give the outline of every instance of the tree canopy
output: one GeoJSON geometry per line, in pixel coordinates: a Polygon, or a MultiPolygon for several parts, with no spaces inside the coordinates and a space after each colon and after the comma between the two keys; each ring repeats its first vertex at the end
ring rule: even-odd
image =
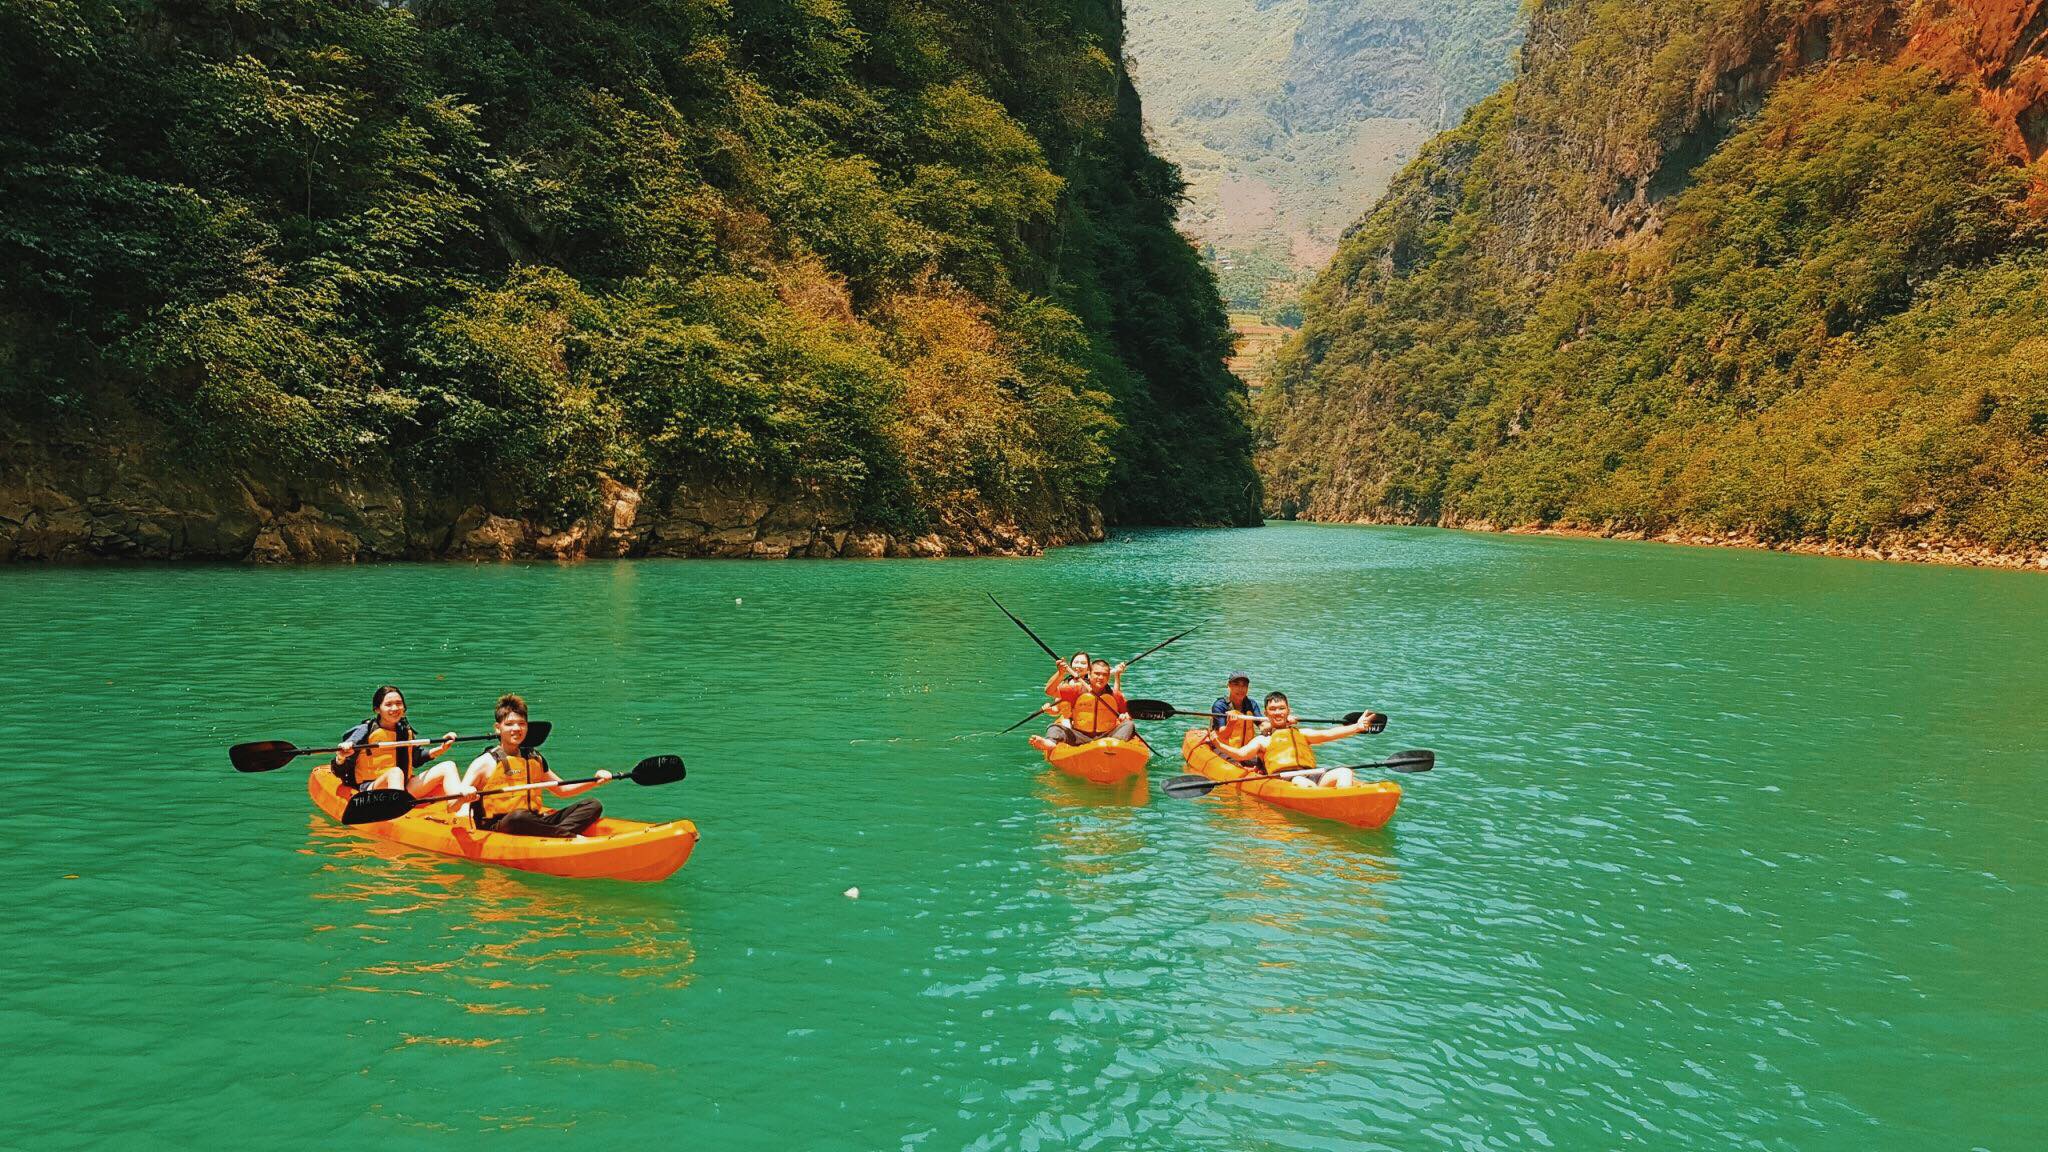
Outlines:
{"type": "Polygon", "coordinates": [[[416,2],[0,0],[0,414],[33,432],[160,425],[184,448],[180,468],[345,469],[372,459],[432,463],[432,485],[511,515],[562,518],[589,506],[604,475],[650,490],[755,479],[828,494],[876,526],[915,529],[946,509],[1101,508],[1127,520],[1219,522],[1243,518],[1250,470],[1243,387],[1222,369],[1229,334],[1209,276],[1172,227],[1179,176],[1144,148],[1113,6],[1088,0],[662,0],[624,6],[557,0],[420,0],[416,2]]]}

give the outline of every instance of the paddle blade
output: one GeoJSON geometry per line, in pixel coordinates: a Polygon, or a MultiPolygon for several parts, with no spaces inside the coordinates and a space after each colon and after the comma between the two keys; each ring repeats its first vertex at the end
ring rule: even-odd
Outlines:
{"type": "Polygon", "coordinates": [[[352,825],[388,821],[404,815],[413,809],[415,801],[410,793],[402,789],[376,789],[357,792],[346,801],[341,823],[352,825]]]}
{"type": "Polygon", "coordinates": [[[229,749],[230,760],[237,771],[249,773],[270,771],[284,766],[301,753],[298,748],[288,741],[273,740],[238,744],[229,749]]]}
{"type": "MultiPolygon", "coordinates": [[[[1356,723],[1368,714],[1364,711],[1353,711],[1336,720],[1313,719],[1296,717],[1295,723],[1303,725],[1313,724],[1317,725],[1348,726],[1356,723]]],[[[1384,730],[1386,722],[1385,716],[1380,714],[1371,726],[1365,729],[1365,734],[1376,734],[1384,730]]]]}
{"type": "Polygon", "coordinates": [[[676,782],[685,778],[685,764],[680,756],[667,754],[642,759],[627,776],[637,784],[644,786],[653,786],[676,782]]]}
{"type": "Polygon", "coordinates": [[[1133,699],[1128,701],[1128,713],[1134,720],[1159,721],[1170,719],[1179,711],[1164,701],[1149,699],[1133,699]]]}
{"type": "Polygon", "coordinates": [[[552,723],[546,720],[530,722],[527,734],[522,746],[527,749],[539,748],[546,741],[552,730],[552,723]]]}
{"type": "Polygon", "coordinates": [[[1203,796],[1224,783],[1194,774],[1184,774],[1169,779],[1162,786],[1162,791],[1168,796],[1185,799],[1203,796]]]}
{"type": "Polygon", "coordinates": [[[1431,771],[1434,765],[1435,755],[1434,751],[1415,749],[1395,753],[1379,765],[1392,771],[1414,773],[1431,771]]]}

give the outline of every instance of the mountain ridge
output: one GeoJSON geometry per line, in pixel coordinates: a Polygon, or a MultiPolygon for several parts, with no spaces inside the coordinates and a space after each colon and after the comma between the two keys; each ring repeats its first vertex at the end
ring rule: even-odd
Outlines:
{"type": "Polygon", "coordinates": [[[2042,259],[2048,14],[2041,3],[1662,3],[1565,2],[1534,9],[1517,80],[1431,144],[1357,227],[1304,298],[1305,324],[1258,401],[1261,465],[1275,511],[1317,518],[1540,528],[1873,552],[2040,557],[2048,547],[2048,351],[2036,332],[2048,309],[2042,259]]]}

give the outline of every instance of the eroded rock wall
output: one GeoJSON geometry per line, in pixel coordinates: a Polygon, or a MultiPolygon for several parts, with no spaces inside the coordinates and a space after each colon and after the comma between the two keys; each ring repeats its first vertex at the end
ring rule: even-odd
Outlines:
{"type": "Polygon", "coordinates": [[[894,532],[856,522],[846,508],[808,493],[735,483],[686,485],[658,502],[637,489],[606,479],[597,508],[577,520],[559,525],[503,514],[478,503],[438,495],[402,480],[388,467],[343,475],[270,477],[168,466],[140,439],[117,439],[110,443],[42,445],[19,437],[4,441],[6,459],[0,462],[0,562],[162,561],[193,560],[281,563],[445,558],[494,561],[642,556],[763,558],[1000,555],[1034,554],[1049,546],[1102,539],[1103,519],[1095,509],[1050,512],[1025,524],[995,513],[955,513],[919,532],[894,532]]]}

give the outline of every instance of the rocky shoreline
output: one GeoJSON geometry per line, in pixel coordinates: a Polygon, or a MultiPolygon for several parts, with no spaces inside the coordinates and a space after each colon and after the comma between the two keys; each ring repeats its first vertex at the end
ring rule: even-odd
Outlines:
{"type": "Polygon", "coordinates": [[[2025,552],[2004,551],[1972,542],[1899,537],[1862,545],[1821,539],[1769,540],[1747,533],[1674,530],[1652,533],[1607,527],[1561,524],[1502,525],[1486,521],[1450,519],[1432,522],[1391,518],[1322,521],[1300,517],[1305,522],[1422,526],[1501,534],[1633,540],[1701,547],[1729,547],[1877,561],[2048,571],[2048,550],[2025,552]]]}
{"type": "Polygon", "coordinates": [[[1097,509],[1051,510],[1027,523],[979,509],[949,509],[920,534],[897,533],[858,523],[848,509],[814,493],[761,486],[707,484],[682,487],[663,500],[607,479],[594,511],[568,524],[547,524],[422,490],[389,471],[281,479],[227,473],[209,478],[152,467],[141,448],[113,451],[99,447],[66,453],[38,445],[0,473],[0,562],[221,561],[278,564],[442,559],[492,561],[648,556],[741,558],[1011,556],[1034,555],[1051,546],[1103,539],[1103,520],[1097,509]]]}

